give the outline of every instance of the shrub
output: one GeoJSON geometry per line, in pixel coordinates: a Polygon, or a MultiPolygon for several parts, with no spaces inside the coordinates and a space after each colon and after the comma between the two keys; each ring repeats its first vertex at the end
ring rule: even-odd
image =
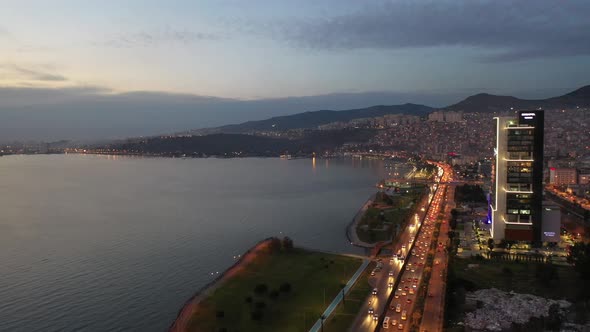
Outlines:
{"type": "Polygon", "coordinates": [[[272,239],[271,237],[269,248],[272,253],[280,251],[281,247],[282,246],[281,241],[279,238],[273,237],[272,239]]]}
{"type": "Polygon", "coordinates": [[[266,303],[263,301],[259,301],[255,303],[255,307],[258,309],[262,309],[266,308],[266,303]]]}
{"type": "Polygon", "coordinates": [[[219,318],[223,318],[225,315],[223,310],[218,310],[216,313],[216,317],[219,318]]]}
{"type": "Polygon", "coordinates": [[[279,291],[277,290],[272,290],[271,292],[270,290],[269,297],[274,300],[275,299],[277,299],[279,295],[279,291]]]}
{"type": "Polygon", "coordinates": [[[254,291],[257,294],[263,294],[267,292],[268,290],[268,286],[265,284],[259,284],[255,286],[254,291]]]}
{"type": "Polygon", "coordinates": [[[288,250],[292,249],[294,245],[293,244],[293,240],[286,236],[287,237],[284,237],[282,241],[282,245],[283,249],[288,250]]]}
{"type": "Polygon", "coordinates": [[[258,321],[262,319],[263,317],[263,312],[259,310],[257,310],[252,312],[251,313],[251,319],[254,320],[258,321]]]}
{"type": "Polygon", "coordinates": [[[246,298],[245,296],[245,302],[247,303],[251,303],[253,302],[253,298],[251,296],[247,296],[246,298]]]}
{"type": "Polygon", "coordinates": [[[279,290],[282,292],[287,293],[291,291],[292,287],[290,283],[286,282],[282,284],[281,283],[279,290]]]}

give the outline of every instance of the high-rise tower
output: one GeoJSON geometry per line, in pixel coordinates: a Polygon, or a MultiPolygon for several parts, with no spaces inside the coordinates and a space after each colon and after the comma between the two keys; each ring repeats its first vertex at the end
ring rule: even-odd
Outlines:
{"type": "Polygon", "coordinates": [[[491,208],[492,224],[492,237],[496,242],[501,240],[526,241],[539,245],[543,239],[542,233],[543,155],[544,113],[541,109],[534,111],[519,111],[516,118],[502,117],[496,117],[497,142],[495,152],[496,156],[494,172],[496,181],[492,187],[492,204],[491,208]]]}

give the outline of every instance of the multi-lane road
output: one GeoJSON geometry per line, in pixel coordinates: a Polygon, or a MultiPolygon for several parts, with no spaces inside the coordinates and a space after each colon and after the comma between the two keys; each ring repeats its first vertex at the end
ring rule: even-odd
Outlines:
{"type": "MultiPolygon", "coordinates": [[[[385,310],[389,296],[393,290],[393,286],[398,277],[403,264],[399,259],[391,259],[391,255],[377,258],[378,262],[382,264],[381,269],[376,271],[369,279],[370,286],[377,289],[377,294],[371,296],[367,299],[350,330],[353,331],[374,331],[377,325],[379,314],[385,310]]],[[[400,251],[407,256],[408,245],[409,241],[415,237],[421,221],[426,211],[425,207],[428,202],[427,197],[424,197],[418,206],[423,207],[418,209],[418,213],[415,214],[413,219],[400,235],[393,247],[394,252],[400,251]],[[406,249],[401,248],[403,243],[406,249]]]]}
{"type": "MultiPolygon", "coordinates": [[[[378,319],[384,313],[389,319],[388,329],[398,329],[400,323],[403,330],[407,330],[416,294],[420,283],[433,230],[433,226],[436,219],[444,189],[440,183],[432,186],[434,192],[424,197],[418,205],[417,212],[404,230],[390,248],[394,255],[382,256],[377,258],[379,268],[375,270],[369,281],[370,285],[375,289],[376,294],[370,296],[366,301],[350,329],[352,331],[374,331],[384,324],[378,319]],[[388,301],[392,292],[396,292],[394,300],[390,304],[388,301]],[[405,310],[405,320],[401,317],[405,310]],[[397,313],[397,304],[401,306],[397,313]],[[403,272],[404,263],[407,263],[403,272]],[[421,228],[423,221],[425,225],[421,228]]],[[[445,181],[444,174],[438,174],[437,182],[445,181]]]]}
{"type": "MultiPolygon", "coordinates": [[[[425,301],[422,320],[420,324],[420,332],[427,332],[442,331],[444,320],[444,307],[446,287],[446,280],[448,264],[448,254],[443,248],[437,249],[434,258],[435,263],[433,267],[428,287],[428,296],[425,301]]],[[[448,234],[449,230],[449,223],[451,211],[454,207],[454,199],[455,185],[448,185],[446,195],[444,202],[444,218],[440,230],[438,241],[447,247],[449,240],[448,234]]],[[[445,168],[445,173],[448,171],[445,168]]]]}
{"type": "MultiPolygon", "coordinates": [[[[398,287],[395,291],[394,297],[387,309],[386,317],[389,317],[388,324],[383,324],[381,329],[392,329],[408,331],[413,319],[416,295],[420,290],[427,259],[431,247],[435,225],[445,193],[446,184],[440,184],[434,195],[431,203],[428,209],[424,224],[417,237],[415,245],[408,256],[409,260],[405,269],[400,277],[401,279],[398,287]]],[[[443,250],[443,245],[437,243],[435,253],[440,250],[443,250]]]]}

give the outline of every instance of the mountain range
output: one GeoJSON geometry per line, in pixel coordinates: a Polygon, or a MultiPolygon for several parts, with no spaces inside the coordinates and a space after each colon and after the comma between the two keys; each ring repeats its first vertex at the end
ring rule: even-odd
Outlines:
{"type": "Polygon", "coordinates": [[[471,96],[455,104],[441,108],[434,108],[420,104],[386,105],[373,106],[365,108],[339,111],[329,110],[313,111],[284,116],[273,117],[265,120],[252,121],[196,131],[201,134],[222,133],[245,133],[257,131],[286,130],[292,129],[315,128],[321,125],[340,121],[344,122],[361,118],[377,117],[392,114],[408,114],[420,116],[424,116],[436,110],[471,112],[502,112],[521,109],[552,109],[578,107],[590,107],[590,84],[560,96],[536,100],[521,99],[513,96],[504,96],[482,93],[471,96]]]}

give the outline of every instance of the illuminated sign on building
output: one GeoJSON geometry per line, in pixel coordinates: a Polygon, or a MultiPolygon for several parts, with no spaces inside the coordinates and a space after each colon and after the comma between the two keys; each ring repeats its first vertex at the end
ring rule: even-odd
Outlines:
{"type": "Polygon", "coordinates": [[[525,119],[530,120],[534,118],[536,114],[534,113],[521,113],[521,117],[523,117],[525,119]]]}

